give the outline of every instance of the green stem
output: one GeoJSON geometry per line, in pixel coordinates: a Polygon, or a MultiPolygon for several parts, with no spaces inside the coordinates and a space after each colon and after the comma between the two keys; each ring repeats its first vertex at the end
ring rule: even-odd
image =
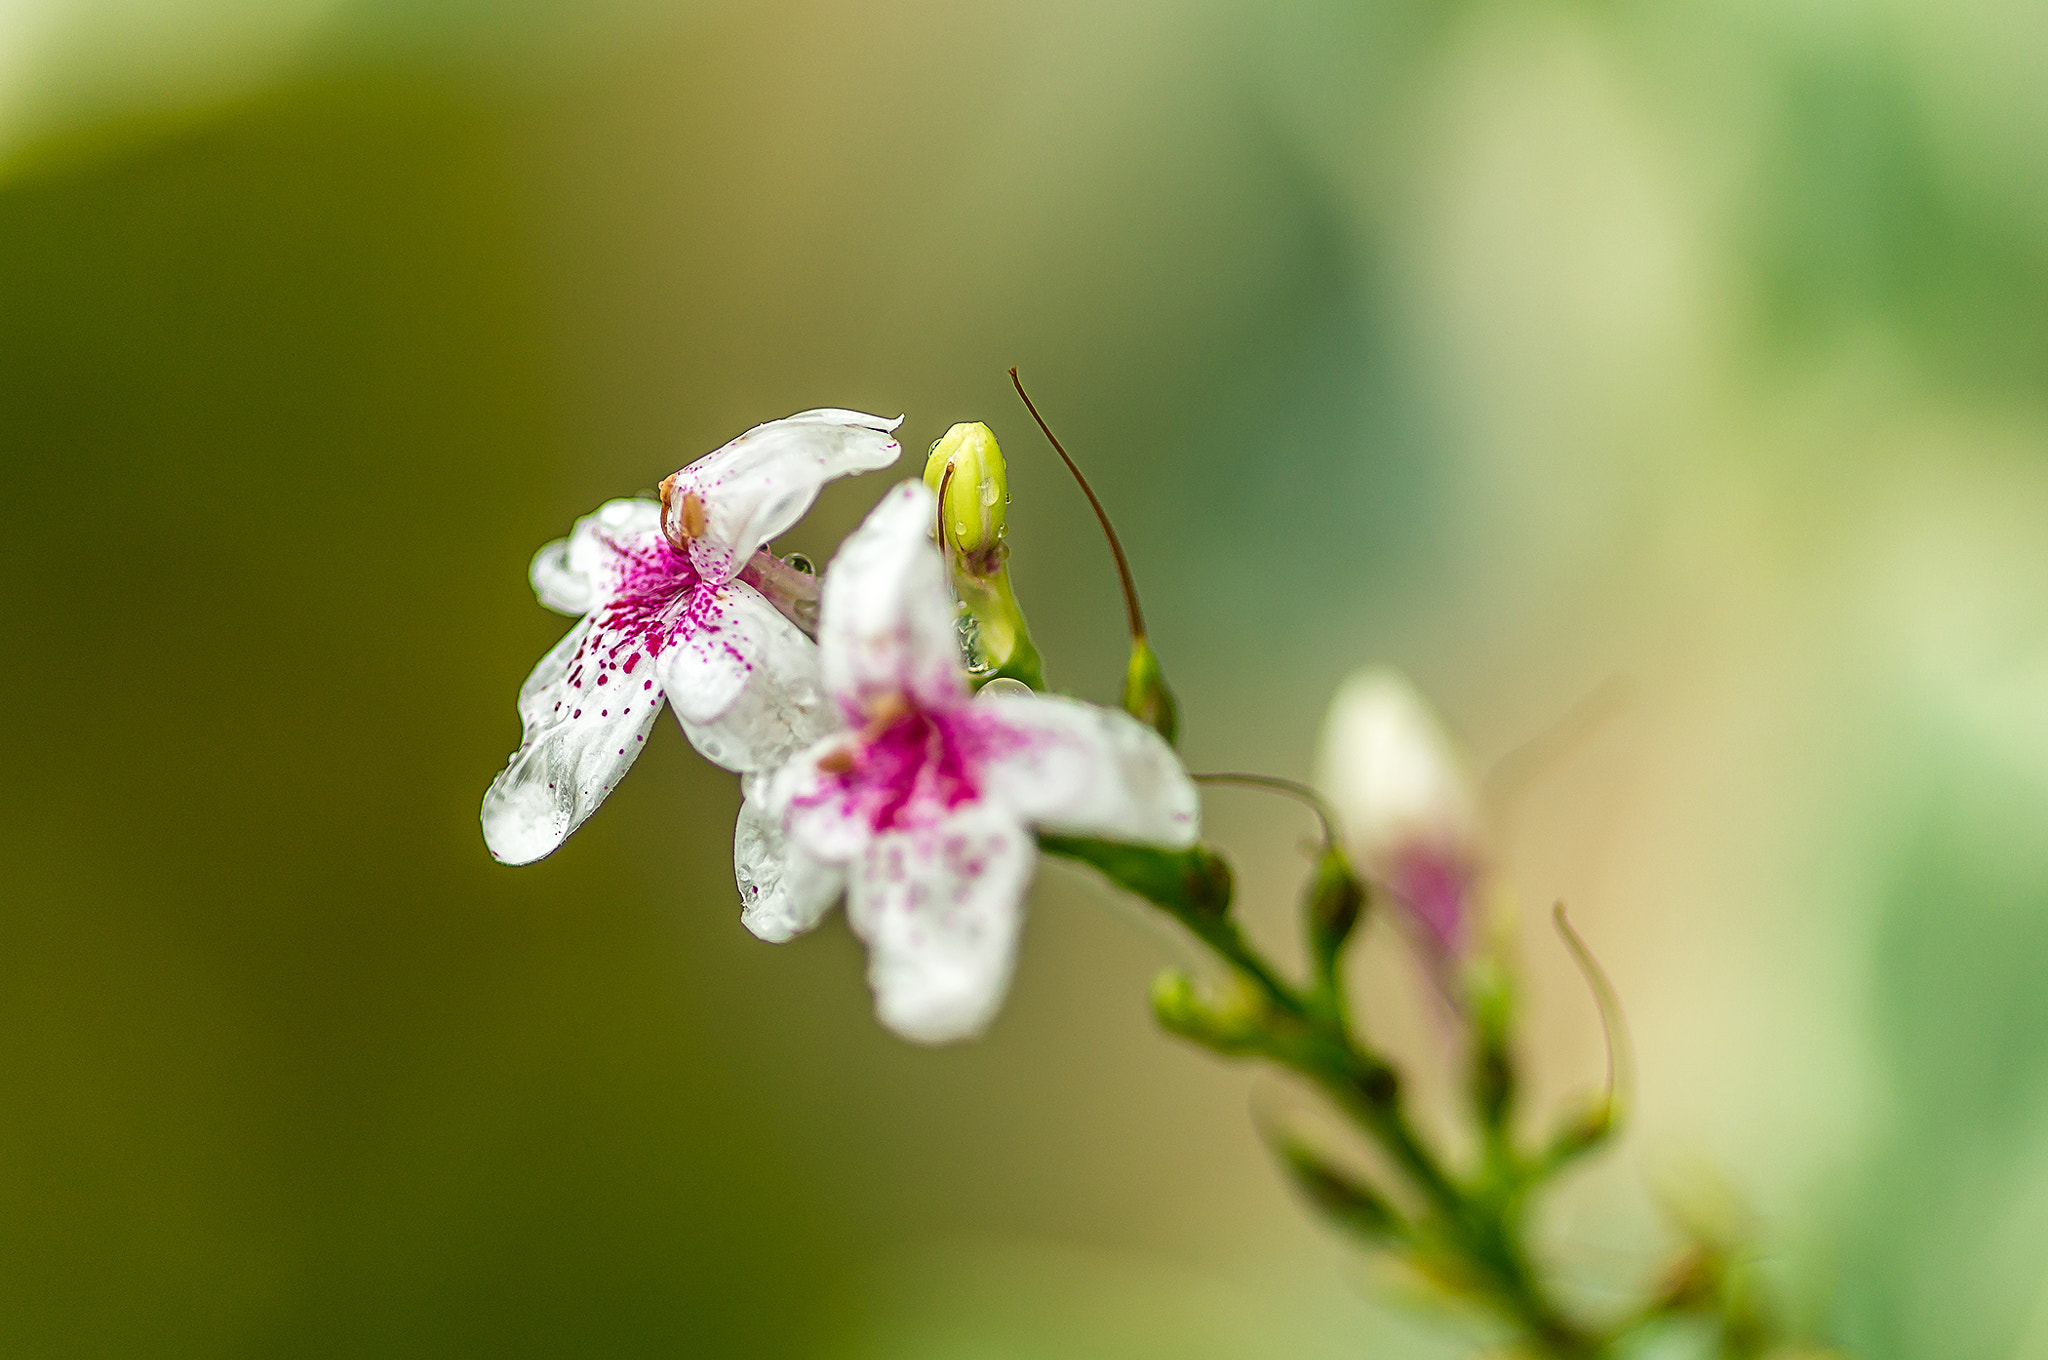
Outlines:
{"type": "Polygon", "coordinates": [[[1041,836],[1042,850],[1089,864],[1120,885],[1167,911],[1254,990],[1266,1007],[1263,1028],[1231,1051],[1255,1053],[1302,1075],[1327,1093],[1381,1149],[1428,1206],[1444,1247],[1455,1255],[1474,1295],[1524,1334],[1525,1344],[1548,1360],[1596,1360],[1608,1350],[1606,1340],[1569,1319],[1544,1290],[1522,1244],[1518,1195],[1474,1194],[1446,1170],[1415,1129],[1404,1108],[1400,1079],[1391,1065],[1354,1037],[1326,995],[1342,986],[1334,961],[1320,968],[1315,991],[1305,996],[1260,955],[1229,916],[1231,878],[1224,860],[1201,846],[1180,853],[1069,837],[1041,836]]]}

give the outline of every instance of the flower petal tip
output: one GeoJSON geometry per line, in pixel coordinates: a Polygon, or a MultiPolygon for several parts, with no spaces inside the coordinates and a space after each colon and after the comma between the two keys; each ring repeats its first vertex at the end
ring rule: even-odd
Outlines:
{"type": "Polygon", "coordinates": [[[567,837],[559,804],[545,789],[533,783],[515,782],[508,789],[502,781],[486,793],[481,812],[481,823],[486,846],[496,861],[509,866],[521,866],[538,861],[558,849],[567,837]]]}

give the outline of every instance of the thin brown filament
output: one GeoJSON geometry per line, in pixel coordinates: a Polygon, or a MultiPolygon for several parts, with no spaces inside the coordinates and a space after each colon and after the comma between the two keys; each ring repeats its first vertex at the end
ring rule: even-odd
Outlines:
{"type": "Polygon", "coordinates": [[[1606,1102],[1612,1118],[1618,1121],[1622,1102],[1633,1087],[1632,1061],[1618,995],[1590,950],[1568,920],[1565,903],[1560,899],[1553,908],[1553,922],[1594,997],[1601,1018],[1607,1058],[1606,1102]]]}
{"type": "Polygon", "coordinates": [[[1307,785],[1280,777],[1240,772],[1207,772],[1190,774],[1191,778],[1198,783],[1239,786],[1279,793],[1303,803],[1315,813],[1321,826],[1325,850],[1334,848],[1336,843],[1335,819],[1322,796],[1307,785]]]}
{"type": "Polygon", "coordinates": [[[944,468],[937,494],[934,530],[936,544],[939,548],[942,556],[950,557],[946,545],[945,523],[946,519],[946,497],[955,470],[953,462],[949,459],[944,468]]]}
{"type": "Polygon", "coordinates": [[[1146,631],[1133,577],[1123,550],[1104,508],[1077,465],[1065,450],[1026,392],[1015,366],[1008,370],[1017,392],[1040,429],[1059,455],[1087,498],[1109,543],[1120,578],[1128,613],[1130,633],[1134,643],[1144,642],[1146,631]]]}

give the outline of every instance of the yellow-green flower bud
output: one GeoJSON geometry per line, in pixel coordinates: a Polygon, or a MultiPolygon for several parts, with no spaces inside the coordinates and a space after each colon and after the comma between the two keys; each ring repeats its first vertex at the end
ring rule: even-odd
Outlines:
{"type": "Polygon", "coordinates": [[[980,422],[956,424],[932,447],[923,480],[940,499],[940,528],[950,555],[957,554],[968,571],[985,577],[1002,567],[1008,495],[1005,464],[997,441],[987,425],[980,422]]]}
{"type": "Polygon", "coordinates": [[[933,446],[923,478],[939,499],[936,529],[955,589],[974,622],[974,645],[984,678],[1009,677],[1041,690],[1044,686],[1041,662],[1012,589],[1007,564],[1006,509],[1009,498],[1005,466],[999,446],[990,428],[979,422],[956,424],[933,446]]]}
{"type": "Polygon", "coordinates": [[[1254,1004],[1240,994],[1217,999],[1205,998],[1188,975],[1179,969],[1168,969],[1157,975],[1151,992],[1155,1017],[1165,1029],[1227,1056],[1259,1051],[1266,1040],[1263,1018],[1254,1004]]]}

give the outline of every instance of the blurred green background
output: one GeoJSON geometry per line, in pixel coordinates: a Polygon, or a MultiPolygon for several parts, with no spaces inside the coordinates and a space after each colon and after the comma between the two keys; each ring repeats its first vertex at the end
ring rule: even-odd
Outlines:
{"type": "MultiPolygon", "coordinates": [[[[1468,1338],[1411,1322],[1368,1266],[1307,1221],[1266,1163],[1249,1116],[1302,1098],[1155,1034],[1144,988],[1177,943],[1067,866],[1042,872],[1012,1003],[985,1042],[925,1052],[879,1031],[843,924],[775,949],[740,929],[727,858],[736,790],[667,726],[601,815],[548,862],[513,872],[484,853],[476,804],[517,739],[515,690],[565,623],[534,605],[523,575],[535,546],[758,421],[821,404],[905,413],[912,455],[955,420],[990,420],[1011,453],[1016,577],[1059,684],[1112,697],[1122,648],[1114,580],[1084,505],[1028,430],[1002,372],[1016,362],[1118,517],[1185,712],[1190,763],[1304,775],[1325,696],[1354,665],[1393,662],[1429,689],[1482,764],[1518,747],[1616,674],[1631,701],[1520,792],[1499,843],[1526,906],[1532,1062],[1544,1102],[1598,1080],[1599,1032],[1542,910],[1564,896],[1626,998],[1642,1068],[1641,1114],[1625,1146],[1564,1189],[1544,1238],[1590,1300],[1631,1285],[1669,1237],[1655,1204],[1727,1183],[1804,1322],[1868,1360],[2048,1358],[2048,305],[2048,9],[2014,0],[1428,0],[995,4],[20,0],[0,7],[0,430],[9,766],[0,814],[0,1352],[10,1356],[1342,1357],[1465,1354],[1468,1338]]],[[[1254,928],[1285,940],[1298,814],[1220,792],[1209,821],[1250,880],[1254,928]]],[[[1442,1056],[1406,961],[1381,937],[1359,988],[1376,1024],[1422,1065],[1442,1056]]],[[[823,557],[888,479],[837,485],[785,546],[823,557]]]]}

